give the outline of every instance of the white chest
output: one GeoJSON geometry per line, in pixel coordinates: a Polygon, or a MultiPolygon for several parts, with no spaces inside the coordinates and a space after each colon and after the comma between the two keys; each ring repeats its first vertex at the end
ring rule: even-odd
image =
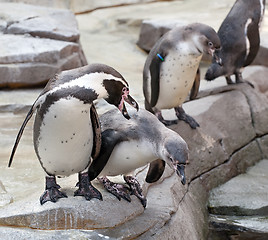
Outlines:
{"type": "Polygon", "coordinates": [[[155,108],[162,109],[169,109],[181,105],[185,100],[193,84],[200,61],[203,54],[189,51],[186,46],[177,47],[177,48],[169,52],[161,66],[160,73],[160,84],[159,97],[155,108]],[[182,48],[185,47],[185,49],[182,48]]]}
{"type": "Polygon", "coordinates": [[[44,116],[43,121],[40,127],[40,132],[37,145],[39,157],[42,165],[46,171],[51,174],[66,176],[79,172],[85,169],[89,162],[93,144],[93,134],[89,110],[90,106],[75,98],[71,98],[67,99],[62,99],[51,105],[48,111],[44,116]]]}
{"type": "Polygon", "coordinates": [[[106,165],[103,170],[100,174],[100,176],[114,176],[128,173],[153,161],[157,159],[157,157],[154,153],[152,145],[144,141],[143,142],[139,141],[126,141],[117,145],[113,151],[106,165]]]}

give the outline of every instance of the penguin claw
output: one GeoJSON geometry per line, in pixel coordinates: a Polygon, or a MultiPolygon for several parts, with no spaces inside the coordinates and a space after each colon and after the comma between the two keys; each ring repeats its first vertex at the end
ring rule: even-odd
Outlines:
{"type": "Polygon", "coordinates": [[[162,119],[164,120],[160,120],[165,126],[169,126],[177,124],[179,122],[176,120],[166,120],[162,119]]]}
{"type": "Polygon", "coordinates": [[[80,188],[78,189],[74,192],[74,196],[84,196],[86,200],[90,201],[92,198],[96,198],[102,201],[103,200],[102,195],[91,183],[89,180],[88,174],[87,172],[85,173],[79,173],[79,182],[75,185],[80,188]]]}
{"type": "Polygon", "coordinates": [[[176,109],[175,107],[175,112],[177,117],[179,118],[177,119],[184,121],[189,124],[192,129],[196,129],[197,127],[201,127],[200,126],[196,121],[194,118],[187,114],[185,112],[182,107],[177,107],[176,109]]]}
{"type": "Polygon", "coordinates": [[[144,208],[146,208],[147,203],[147,199],[146,198],[142,193],[142,189],[139,183],[136,178],[135,178],[131,176],[124,176],[124,179],[129,186],[131,191],[131,194],[136,196],[141,202],[144,208]]]}
{"type": "Polygon", "coordinates": [[[103,185],[106,190],[112,194],[120,201],[121,201],[121,198],[129,202],[131,202],[130,193],[130,189],[127,187],[125,185],[111,182],[107,177],[101,177],[97,179],[103,184],[103,185]]]}
{"type": "Polygon", "coordinates": [[[160,122],[161,122],[166,126],[168,126],[173,125],[178,123],[178,121],[176,120],[165,120],[162,115],[161,111],[157,112],[155,114],[160,122]]]}
{"type": "Polygon", "coordinates": [[[60,186],[56,183],[56,180],[54,176],[47,176],[46,179],[46,189],[44,193],[40,196],[40,204],[42,205],[46,202],[48,201],[55,202],[60,198],[67,198],[67,195],[59,190],[60,186]]]}
{"type": "Polygon", "coordinates": [[[50,201],[55,203],[60,198],[67,198],[67,195],[63,192],[59,191],[58,189],[53,187],[53,188],[45,190],[45,191],[40,197],[40,204],[42,205],[47,202],[50,201]]]}

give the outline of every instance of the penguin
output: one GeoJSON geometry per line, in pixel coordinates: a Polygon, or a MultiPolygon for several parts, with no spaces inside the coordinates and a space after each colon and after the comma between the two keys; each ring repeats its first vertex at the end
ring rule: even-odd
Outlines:
{"type": "Polygon", "coordinates": [[[182,184],[186,184],[185,171],[184,173],[186,163],[188,163],[188,156],[189,152],[187,144],[179,134],[162,124],[155,115],[144,109],[141,109],[137,112],[129,111],[131,118],[128,120],[124,119],[117,111],[111,110],[103,114],[100,118],[102,133],[102,143],[100,153],[96,160],[90,166],[88,171],[90,181],[96,178],[103,184],[105,188],[120,200],[122,198],[131,202],[130,193],[138,197],[144,207],[146,207],[146,199],[142,192],[139,182],[132,176],[127,174],[151,162],[146,178],[146,182],[151,183],[155,182],[162,176],[166,163],[175,170],[181,179],[182,184]],[[128,188],[124,185],[110,181],[108,176],[123,175],[128,188]]]}
{"type": "MultiPolygon", "coordinates": [[[[222,60],[222,66],[219,66],[216,62],[215,58],[213,58],[212,63],[209,67],[205,75],[205,79],[209,81],[221,76],[225,76],[227,84],[234,84],[230,76],[234,74],[236,83],[243,83],[242,72],[242,68],[250,65],[256,56],[259,49],[260,42],[259,29],[264,13],[265,7],[265,0],[237,0],[224,20],[219,29],[218,32],[222,47],[218,53],[222,60]]],[[[254,87],[251,83],[247,82],[253,87],[254,87]]]]}
{"type": "Polygon", "coordinates": [[[68,176],[77,173],[79,174],[78,188],[73,195],[78,196],[83,196],[88,200],[95,198],[102,200],[101,193],[89,182],[88,173],[88,168],[92,160],[96,159],[101,147],[101,131],[98,116],[93,101],[100,98],[105,99],[108,103],[116,106],[126,119],[130,118],[124,103],[125,101],[138,110],[138,104],[129,94],[129,88],[128,84],[121,74],[111,67],[103,64],[91,64],[83,67],[61,72],[49,81],[30,109],[19,131],[11,154],[8,166],[10,167],[17,147],[26,125],[35,111],[36,112],[33,130],[33,135],[34,149],[42,167],[46,173],[46,185],[45,192],[41,195],[40,200],[41,205],[48,201],[55,202],[60,198],[68,197],[65,193],[60,191],[60,187],[56,182],[56,176],[68,176]]]}
{"type": "MultiPolygon", "coordinates": [[[[161,114],[161,110],[174,108],[177,118],[184,121],[189,124],[191,128],[194,129],[200,125],[190,116],[185,113],[182,107],[182,105],[188,95],[197,75],[199,75],[199,64],[202,57],[203,53],[214,56],[215,49],[220,49],[220,40],[214,29],[204,24],[198,23],[194,23],[186,26],[179,26],[172,29],[161,37],[150,51],[145,63],[143,73],[143,91],[145,99],[145,108],[156,115],[160,121],[166,125],[176,124],[178,120],[165,120],[161,114]]],[[[215,56],[220,65],[221,60],[215,56]]]]}

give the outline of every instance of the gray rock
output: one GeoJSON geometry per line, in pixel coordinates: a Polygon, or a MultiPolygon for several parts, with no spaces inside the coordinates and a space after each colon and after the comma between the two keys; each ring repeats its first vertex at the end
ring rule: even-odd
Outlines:
{"type": "Polygon", "coordinates": [[[59,10],[22,4],[4,3],[0,3],[0,15],[1,19],[0,26],[0,31],[5,34],[0,34],[0,44],[3,46],[0,55],[0,75],[1,73],[0,87],[18,87],[33,86],[43,84],[57,73],[63,70],[70,69],[82,66],[86,64],[86,60],[79,42],[79,33],[77,23],[73,14],[68,10],[59,10]]]}
{"type": "Polygon", "coordinates": [[[71,11],[67,10],[55,9],[47,7],[42,7],[30,5],[19,3],[20,4],[8,3],[0,3],[0,15],[2,20],[7,22],[7,26],[4,33],[17,34],[23,34],[28,33],[34,36],[44,37],[47,38],[67,41],[71,41],[75,42],[79,40],[79,33],[77,23],[74,15],[71,11]]]}
{"type": "Polygon", "coordinates": [[[154,45],[158,40],[160,38],[167,32],[173,28],[177,26],[187,25],[189,23],[188,22],[178,19],[163,19],[159,20],[155,19],[157,20],[144,20],[142,23],[140,30],[139,38],[137,42],[137,45],[142,49],[148,52],[149,52],[154,45]]]}
{"type": "Polygon", "coordinates": [[[268,214],[268,179],[267,175],[268,165],[268,160],[262,160],[253,167],[248,170],[247,173],[239,175],[220,186],[216,188],[211,191],[208,205],[210,213],[219,215],[240,216],[252,216],[250,215],[267,216],[268,214]]]}
{"type": "MultiPolygon", "coordinates": [[[[116,0],[112,1],[108,0],[63,0],[57,1],[43,0],[20,0],[20,2],[28,3],[29,4],[43,6],[47,7],[60,8],[69,9],[76,13],[86,12],[88,11],[92,11],[99,8],[103,8],[112,7],[120,5],[137,4],[152,2],[154,2],[154,0],[116,0]]],[[[18,2],[18,0],[0,0],[1,3],[1,1],[8,2],[18,2]]],[[[160,1],[162,0],[157,0],[160,1]]]]}

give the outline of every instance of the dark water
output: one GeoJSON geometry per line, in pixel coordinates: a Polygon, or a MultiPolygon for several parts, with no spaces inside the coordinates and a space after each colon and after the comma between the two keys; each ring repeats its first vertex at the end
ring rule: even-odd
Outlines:
{"type": "Polygon", "coordinates": [[[249,231],[243,232],[228,230],[223,231],[211,230],[209,234],[209,236],[208,240],[268,240],[268,234],[266,233],[261,233],[251,232],[249,231]]]}

